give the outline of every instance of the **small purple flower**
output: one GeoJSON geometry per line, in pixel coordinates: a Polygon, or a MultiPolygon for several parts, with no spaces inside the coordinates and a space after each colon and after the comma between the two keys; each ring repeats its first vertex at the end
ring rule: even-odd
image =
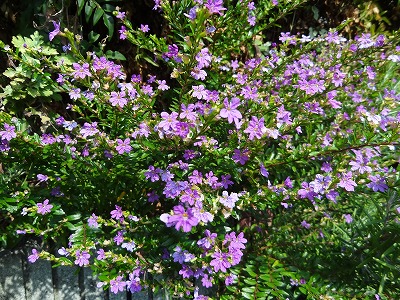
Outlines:
{"type": "Polygon", "coordinates": [[[141,24],[140,26],[140,30],[145,33],[146,33],[150,30],[148,25],[147,24],[145,25],[141,24]]]}
{"type": "Polygon", "coordinates": [[[116,278],[110,281],[110,285],[111,291],[112,293],[116,294],[125,290],[126,282],[124,281],[122,276],[117,276],[116,278]]]}
{"type": "Polygon", "coordinates": [[[117,16],[116,14],[116,18],[122,20],[126,17],[126,13],[124,12],[118,11],[117,16]]]}
{"type": "Polygon", "coordinates": [[[69,253],[65,247],[61,247],[63,248],[58,249],[58,251],[57,251],[59,255],[68,257],[70,253],[69,253]]]}
{"type": "Polygon", "coordinates": [[[75,264],[80,266],[80,267],[84,266],[89,265],[89,261],[90,255],[88,252],[84,251],[77,250],[76,253],[76,257],[75,264]]]}
{"type": "Polygon", "coordinates": [[[122,108],[123,107],[128,103],[128,101],[124,96],[122,93],[118,92],[111,92],[111,95],[109,101],[110,102],[112,106],[118,106],[122,108]]]}
{"type": "Polygon", "coordinates": [[[301,226],[307,229],[310,229],[311,225],[304,220],[301,222],[301,226]]]}
{"type": "Polygon", "coordinates": [[[84,79],[87,75],[87,77],[91,77],[92,75],[90,72],[88,63],[83,63],[85,64],[81,65],[77,63],[73,63],[73,66],[74,70],[72,73],[75,79],[84,79]]]}
{"type": "Polygon", "coordinates": [[[99,227],[98,220],[98,215],[97,217],[94,213],[90,216],[92,217],[89,217],[88,222],[89,227],[93,228],[97,228],[99,227]]]}
{"type": "Polygon", "coordinates": [[[197,225],[199,221],[194,215],[193,215],[191,207],[186,210],[183,206],[179,205],[173,208],[173,215],[164,214],[160,216],[161,221],[165,222],[167,226],[168,227],[175,226],[176,230],[180,230],[182,228],[184,232],[190,232],[192,228],[192,227],[197,225]]]}
{"type": "Polygon", "coordinates": [[[241,163],[239,164],[244,165],[249,159],[248,150],[244,150],[242,153],[239,149],[234,149],[234,153],[232,157],[233,161],[236,163],[241,163]]]}
{"type": "Polygon", "coordinates": [[[344,220],[345,218],[346,223],[352,223],[353,219],[351,215],[349,214],[345,214],[344,216],[343,214],[344,220]]]}
{"type": "Polygon", "coordinates": [[[119,154],[128,153],[132,150],[132,147],[130,145],[130,139],[128,138],[124,139],[126,140],[117,139],[118,146],[117,144],[116,149],[119,154]]]}
{"type": "Polygon", "coordinates": [[[49,33],[49,40],[52,41],[55,37],[56,36],[60,33],[60,23],[58,23],[54,21],[52,21],[54,28],[54,30],[49,33]]]}
{"type": "Polygon", "coordinates": [[[160,116],[164,119],[158,124],[158,127],[163,129],[165,131],[174,130],[179,121],[177,120],[178,114],[179,113],[173,112],[170,114],[166,112],[162,112],[160,116]]]}
{"type": "Polygon", "coordinates": [[[261,139],[264,134],[265,134],[267,130],[264,124],[264,118],[262,118],[258,119],[256,116],[252,116],[250,122],[249,120],[248,126],[244,131],[244,132],[249,134],[249,139],[252,140],[255,138],[260,139],[261,139]]]}
{"type": "Polygon", "coordinates": [[[15,126],[10,126],[9,124],[5,123],[4,124],[4,130],[2,131],[0,131],[0,138],[3,140],[9,141],[14,138],[16,137],[15,128],[15,126]]]}
{"type": "Polygon", "coordinates": [[[117,205],[115,205],[115,210],[113,210],[109,213],[111,214],[111,218],[118,220],[123,220],[123,211],[121,207],[117,205]]]}
{"type": "Polygon", "coordinates": [[[266,169],[263,163],[260,163],[260,174],[265,177],[267,178],[269,177],[269,173],[266,169]]]}
{"type": "Polygon", "coordinates": [[[37,180],[40,182],[38,183],[43,182],[44,182],[48,180],[50,178],[46,175],[41,174],[37,174],[37,180]]]}
{"type": "Polygon", "coordinates": [[[228,259],[228,255],[219,250],[215,252],[210,256],[214,259],[210,262],[210,266],[212,266],[213,267],[215,272],[217,272],[221,270],[222,272],[226,272],[229,267],[230,269],[231,265],[231,264],[228,259]]]}
{"type": "Polygon", "coordinates": [[[379,191],[381,192],[385,192],[388,188],[388,187],[385,182],[385,178],[384,178],[379,175],[373,176],[375,175],[370,175],[369,174],[368,179],[372,181],[366,185],[370,188],[375,192],[379,191]]]}
{"type": "Polygon", "coordinates": [[[207,0],[207,1],[204,5],[209,11],[212,14],[217,14],[222,15],[224,10],[226,10],[227,9],[223,7],[223,0],[207,0]]]}
{"type": "Polygon", "coordinates": [[[34,263],[35,262],[39,259],[39,253],[36,249],[32,249],[32,254],[28,256],[28,259],[30,263],[34,263]]]}
{"type": "Polygon", "coordinates": [[[37,203],[37,212],[40,214],[44,215],[50,212],[51,212],[53,205],[49,204],[48,205],[49,201],[48,199],[45,199],[43,203],[37,203]]]}
{"type": "Polygon", "coordinates": [[[342,173],[341,176],[340,182],[337,184],[338,186],[343,188],[347,191],[354,191],[354,187],[358,186],[357,185],[352,179],[353,173],[350,171],[346,173],[342,173]]]}
{"type": "Polygon", "coordinates": [[[232,99],[230,103],[226,97],[224,100],[224,107],[220,112],[220,116],[223,118],[227,118],[229,123],[231,124],[233,122],[237,123],[242,117],[242,115],[239,110],[235,109],[240,105],[240,99],[235,97],[233,98],[232,99]]]}
{"type": "Polygon", "coordinates": [[[134,241],[133,241],[126,243],[122,243],[121,247],[126,249],[127,251],[132,252],[133,252],[133,251],[136,247],[136,245],[134,241]]]}
{"type": "Polygon", "coordinates": [[[220,203],[227,207],[231,209],[235,207],[235,203],[239,200],[238,195],[237,193],[232,193],[229,195],[227,191],[223,191],[221,196],[218,199],[220,203]]]}
{"type": "Polygon", "coordinates": [[[105,259],[106,255],[105,257],[105,251],[103,249],[99,249],[97,252],[97,260],[101,260],[105,259]]]}
{"type": "Polygon", "coordinates": [[[195,58],[198,63],[197,67],[200,69],[207,67],[211,64],[212,57],[209,52],[208,48],[203,48],[196,54],[195,58]]]}
{"type": "Polygon", "coordinates": [[[124,235],[123,237],[124,232],[122,231],[118,231],[116,236],[113,238],[114,242],[118,245],[121,245],[122,244],[124,240],[124,235]]]}
{"type": "Polygon", "coordinates": [[[125,40],[127,37],[128,32],[125,26],[121,26],[121,29],[118,31],[120,35],[119,37],[121,40],[125,40]]]}

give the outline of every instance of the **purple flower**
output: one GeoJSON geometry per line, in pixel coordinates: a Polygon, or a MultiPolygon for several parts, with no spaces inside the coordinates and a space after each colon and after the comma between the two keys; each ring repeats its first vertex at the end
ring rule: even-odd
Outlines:
{"type": "Polygon", "coordinates": [[[169,90],[170,87],[166,84],[166,80],[157,80],[158,86],[157,88],[160,90],[165,91],[165,90],[169,90]]]}
{"type": "Polygon", "coordinates": [[[180,276],[181,274],[183,278],[188,278],[192,277],[194,273],[192,269],[185,265],[182,265],[182,269],[179,272],[180,276]]]}
{"type": "Polygon", "coordinates": [[[54,21],[52,21],[54,28],[54,30],[49,33],[49,40],[52,41],[55,37],[56,36],[60,33],[60,23],[58,23],[54,21]]]}
{"type": "Polygon", "coordinates": [[[221,196],[218,199],[220,203],[227,207],[231,209],[235,207],[235,203],[239,200],[238,195],[237,193],[232,193],[229,195],[227,191],[223,191],[221,196]]]}
{"type": "Polygon", "coordinates": [[[89,217],[88,222],[89,227],[96,228],[100,227],[99,226],[98,221],[97,223],[98,219],[98,215],[97,217],[94,213],[90,216],[92,217],[89,217]]]}
{"type": "Polygon", "coordinates": [[[215,239],[217,238],[217,234],[215,233],[211,233],[207,228],[205,231],[205,237],[201,239],[197,242],[197,245],[207,250],[211,249],[211,248],[215,243],[215,239]]]}
{"type": "Polygon", "coordinates": [[[244,150],[242,153],[239,149],[234,149],[234,153],[232,157],[233,161],[236,163],[241,163],[239,164],[244,165],[249,159],[248,150],[244,150]]]}
{"type": "Polygon", "coordinates": [[[125,40],[127,37],[128,31],[127,31],[125,26],[121,26],[121,29],[118,31],[120,34],[119,38],[122,40],[125,40]]]}
{"type": "Polygon", "coordinates": [[[126,249],[127,251],[132,252],[133,252],[133,251],[136,247],[136,245],[134,241],[133,241],[126,243],[122,243],[121,247],[126,249]]]}
{"type": "Polygon", "coordinates": [[[123,211],[121,207],[117,205],[115,205],[115,210],[113,210],[110,212],[111,216],[111,218],[118,220],[123,220],[123,211]]]}
{"type": "Polygon", "coordinates": [[[112,293],[116,294],[119,292],[120,292],[124,291],[126,284],[125,280],[124,282],[122,276],[117,276],[116,278],[110,281],[110,288],[112,293]]]}
{"type": "Polygon", "coordinates": [[[245,237],[244,239],[244,234],[245,233],[241,232],[236,236],[236,234],[235,232],[231,232],[231,233],[225,235],[225,238],[223,242],[224,245],[229,242],[229,249],[245,249],[245,244],[247,243],[247,239],[245,237]]]}
{"type": "Polygon", "coordinates": [[[124,96],[122,93],[118,92],[111,92],[111,95],[109,101],[110,102],[112,106],[117,106],[117,105],[122,108],[123,107],[128,103],[128,101],[124,96]]]}
{"type": "Polygon", "coordinates": [[[193,215],[191,207],[186,210],[183,206],[179,205],[173,208],[173,215],[165,214],[161,215],[160,220],[166,223],[167,227],[175,226],[176,230],[180,230],[182,228],[184,232],[190,232],[192,228],[192,227],[197,225],[199,221],[194,215],[193,215]]]}
{"type": "Polygon", "coordinates": [[[207,99],[208,95],[208,94],[207,90],[206,90],[204,85],[200,85],[196,86],[192,86],[192,91],[193,89],[192,96],[200,100],[203,99],[207,99]]]}
{"type": "Polygon", "coordinates": [[[228,255],[226,253],[222,253],[219,249],[218,251],[213,253],[211,256],[214,259],[210,262],[210,266],[212,266],[213,267],[215,272],[217,272],[221,270],[222,272],[226,272],[227,268],[231,267],[231,264],[228,259],[228,255]]]}
{"type": "Polygon", "coordinates": [[[198,63],[197,67],[200,69],[207,67],[211,64],[212,57],[209,52],[208,49],[209,48],[203,48],[196,54],[195,58],[198,63]]]}
{"type": "Polygon", "coordinates": [[[28,260],[31,264],[32,263],[36,262],[39,258],[39,253],[36,249],[32,249],[32,254],[28,256],[28,260]]]}
{"type": "Polygon", "coordinates": [[[152,183],[153,182],[160,180],[159,173],[160,175],[161,169],[157,168],[157,170],[154,166],[150,165],[148,169],[149,170],[144,173],[146,179],[150,179],[152,183]]]}
{"type": "Polygon", "coordinates": [[[237,277],[237,275],[233,274],[229,275],[225,278],[225,284],[228,286],[233,284],[237,277]]]}
{"type": "Polygon", "coordinates": [[[76,80],[77,79],[79,78],[83,79],[87,76],[90,77],[92,76],[89,69],[89,65],[88,63],[84,63],[81,67],[81,65],[77,63],[73,63],[73,66],[74,70],[72,73],[72,74],[76,80]]]}
{"type": "Polygon", "coordinates": [[[77,265],[81,266],[80,267],[84,266],[89,265],[89,261],[90,255],[88,252],[84,251],[77,250],[76,253],[76,259],[74,263],[77,265]]]}
{"type": "Polygon", "coordinates": [[[189,182],[192,184],[201,184],[203,179],[202,173],[197,170],[194,170],[192,173],[192,175],[188,176],[189,182]]]}
{"type": "Polygon", "coordinates": [[[341,178],[339,183],[336,185],[343,188],[347,191],[354,191],[354,187],[358,186],[357,185],[352,179],[353,174],[352,173],[350,170],[349,172],[341,174],[341,178]]]}
{"type": "Polygon", "coordinates": [[[202,223],[206,224],[213,221],[214,217],[211,213],[205,210],[201,201],[196,201],[195,206],[192,208],[193,216],[199,220],[199,222],[204,222],[202,223]]]}
{"type": "Polygon", "coordinates": [[[5,123],[4,124],[4,130],[2,131],[0,131],[0,138],[4,140],[9,141],[14,138],[16,137],[15,128],[15,126],[10,126],[9,124],[5,123]]]}
{"type": "Polygon", "coordinates": [[[114,242],[118,245],[121,245],[122,244],[124,240],[124,235],[123,237],[124,232],[122,231],[118,231],[116,236],[113,238],[114,242]]]}
{"type": "Polygon", "coordinates": [[[291,112],[285,110],[284,106],[283,105],[278,108],[277,117],[276,115],[277,121],[277,127],[280,128],[283,124],[292,125],[291,112]]]}
{"type": "Polygon", "coordinates": [[[130,145],[130,139],[128,138],[124,139],[126,140],[117,139],[118,146],[117,144],[116,149],[119,154],[128,153],[132,150],[132,147],[130,145]]]}
{"type": "Polygon", "coordinates": [[[177,121],[178,113],[174,112],[173,112],[170,114],[166,113],[168,112],[163,112],[162,111],[161,116],[163,119],[158,125],[158,127],[163,129],[165,131],[174,130],[176,125],[178,124],[178,119],[177,121]]]}
{"type": "Polygon", "coordinates": [[[351,215],[350,214],[346,214],[342,216],[345,218],[346,223],[352,223],[353,219],[351,215]]]}
{"type": "Polygon", "coordinates": [[[43,203],[37,203],[37,212],[40,214],[44,215],[50,212],[51,212],[53,205],[49,204],[48,205],[49,201],[48,199],[45,199],[43,203]]]}
{"type": "Polygon", "coordinates": [[[58,251],[58,255],[59,253],[61,256],[65,256],[68,257],[70,253],[69,253],[65,247],[61,247],[63,248],[58,249],[57,253],[58,251]]]}
{"type": "Polygon", "coordinates": [[[260,174],[265,177],[267,178],[269,177],[269,173],[266,169],[263,163],[260,163],[260,174]]]}
{"type": "Polygon", "coordinates": [[[254,138],[261,139],[264,133],[267,131],[265,126],[264,123],[264,118],[262,118],[258,119],[256,116],[252,116],[250,122],[249,120],[248,126],[244,131],[244,132],[249,134],[249,140],[253,140],[254,138]]]}
{"type": "Polygon", "coordinates": [[[140,30],[145,33],[146,33],[150,30],[148,25],[147,24],[145,25],[141,24],[140,26],[140,30]]]}
{"type": "Polygon", "coordinates": [[[222,186],[226,189],[228,189],[230,185],[233,185],[233,182],[230,180],[231,176],[232,175],[228,174],[226,175],[222,175],[221,178],[221,182],[222,186]]]}
{"type": "Polygon", "coordinates": [[[384,178],[379,175],[373,176],[375,175],[370,175],[369,174],[368,179],[372,181],[366,185],[370,188],[375,192],[379,191],[381,192],[385,192],[388,188],[388,187],[385,182],[385,178],[384,178]]]}
{"type": "Polygon", "coordinates": [[[215,174],[211,171],[205,175],[206,179],[205,178],[206,183],[214,189],[218,188],[222,185],[219,183],[218,182],[218,177],[214,175],[215,174]]]}
{"type": "Polygon", "coordinates": [[[97,260],[101,260],[105,259],[105,251],[103,249],[99,249],[97,252],[97,260]]]}
{"type": "Polygon", "coordinates": [[[97,122],[93,122],[92,124],[85,122],[80,131],[80,135],[81,134],[83,138],[88,138],[86,137],[92,136],[98,133],[99,131],[97,128],[97,122]]]}
{"type": "Polygon", "coordinates": [[[301,226],[307,229],[308,229],[312,226],[304,220],[301,222],[301,226]]]}
{"type": "Polygon", "coordinates": [[[37,180],[40,182],[44,182],[48,180],[50,178],[46,175],[41,174],[37,174],[37,180]]]}
{"type": "Polygon", "coordinates": [[[236,109],[240,104],[240,99],[236,97],[233,97],[230,103],[226,97],[224,100],[224,104],[225,108],[221,109],[220,114],[221,118],[227,118],[230,124],[235,121],[236,124],[242,117],[240,111],[236,109]]]}
{"type": "Polygon", "coordinates": [[[217,14],[222,15],[222,11],[226,10],[227,9],[223,7],[223,0],[207,0],[206,4],[205,2],[205,7],[208,9],[211,14],[217,14]]]}

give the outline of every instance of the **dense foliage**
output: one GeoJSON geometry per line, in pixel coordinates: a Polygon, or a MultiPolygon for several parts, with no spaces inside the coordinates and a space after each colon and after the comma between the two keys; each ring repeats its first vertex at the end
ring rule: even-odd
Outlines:
{"type": "Polygon", "coordinates": [[[164,22],[166,31],[154,34],[148,24],[133,25],[126,13],[117,7],[112,13],[108,1],[80,1],[76,3],[78,12],[94,25],[102,19],[110,36],[115,32],[121,40],[133,45],[137,73],[130,76],[118,62],[127,58],[118,51],[107,50],[106,39],[94,46],[99,37],[87,40],[57,20],[52,20],[48,37],[35,32],[29,36],[14,36],[10,45],[0,42],[0,46],[11,63],[3,74],[0,113],[0,212],[2,223],[1,240],[4,246],[24,237],[38,236],[43,242],[41,249],[33,249],[28,261],[33,263],[40,258],[52,260],[57,265],[90,266],[99,277],[99,286],[117,292],[165,288],[173,295],[193,299],[298,299],[304,297],[311,299],[393,299],[398,295],[400,224],[399,170],[400,84],[398,80],[400,55],[399,32],[376,35],[361,33],[351,40],[338,33],[352,21],[320,34],[303,35],[281,32],[277,43],[269,42],[263,34],[307,1],[235,1],[209,0],[154,1],[154,10],[164,22]]]}

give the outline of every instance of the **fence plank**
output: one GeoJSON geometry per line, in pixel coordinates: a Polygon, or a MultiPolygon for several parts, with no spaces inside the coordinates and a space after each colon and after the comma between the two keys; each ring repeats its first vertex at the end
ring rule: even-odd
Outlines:
{"type": "Polygon", "coordinates": [[[24,271],[26,279],[26,283],[25,284],[27,300],[33,299],[48,300],[54,300],[54,295],[52,279],[52,273],[51,264],[49,261],[41,260],[36,261],[34,264],[28,262],[27,257],[24,257],[23,265],[24,267],[23,271],[24,271]]]}
{"type": "Polygon", "coordinates": [[[23,300],[27,299],[25,290],[24,277],[22,269],[22,260],[21,253],[15,253],[3,251],[1,254],[0,263],[0,274],[1,272],[0,281],[0,300],[23,300]]]}

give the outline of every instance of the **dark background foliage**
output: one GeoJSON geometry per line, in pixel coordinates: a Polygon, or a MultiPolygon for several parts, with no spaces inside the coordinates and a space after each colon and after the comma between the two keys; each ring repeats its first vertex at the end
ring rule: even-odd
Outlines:
{"type": "MultiPolygon", "coordinates": [[[[122,62],[128,75],[139,72],[151,73],[149,64],[138,66],[134,59],[137,49],[128,42],[119,40],[117,32],[119,26],[107,23],[100,11],[104,9],[104,14],[111,16],[112,11],[117,6],[126,12],[133,25],[148,24],[150,28],[150,33],[163,36],[168,35],[168,28],[157,11],[153,10],[154,3],[150,0],[138,0],[134,1],[122,0],[81,0],[77,1],[71,0],[4,0],[0,8],[0,40],[10,44],[12,36],[20,34],[26,37],[37,29],[45,33],[51,31],[53,27],[51,21],[62,21],[64,25],[74,32],[82,35],[84,40],[89,42],[86,46],[89,50],[101,41],[101,37],[108,37],[107,47],[111,50],[118,50],[128,59],[122,62]],[[100,7],[98,12],[99,19],[95,18],[97,7],[100,7]],[[92,3],[95,8],[90,10],[88,3],[92,3]],[[83,4],[80,11],[79,4],[83,4]],[[111,33],[111,27],[115,27],[111,33]]],[[[348,25],[343,29],[343,33],[349,37],[353,37],[361,32],[368,31],[374,33],[384,32],[389,33],[400,27],[400,2],[396,0],[372,0],[368,1],[358,0],[310,0],[293,13],[284,17],[279,21],[277,26],[263,33],[266,39],[272,42],[278,41],[280,32],[287,32],[305,34],[316,34],[337,26],[346,19],[351,19],[348,25]]],[[[8,61],[4,54],[0,54],[0,73],[7,68],[8,61]]]]}

